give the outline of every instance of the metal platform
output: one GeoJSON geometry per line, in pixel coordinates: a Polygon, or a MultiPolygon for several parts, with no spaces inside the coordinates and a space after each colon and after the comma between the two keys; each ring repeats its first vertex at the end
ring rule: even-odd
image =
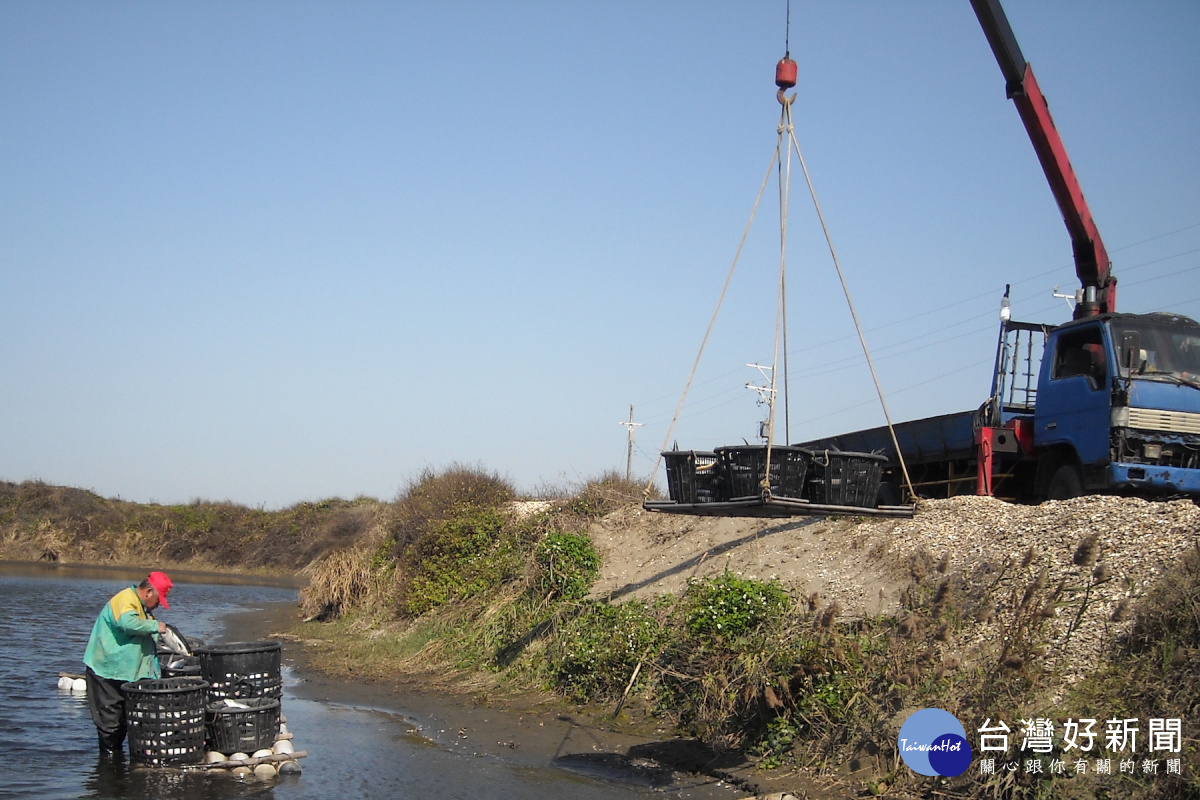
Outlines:
{"type": "Polygon", "coordinates": [[[865,507],[819,504],[802,500],[768,495],[764,497],[751,497],[704,503],[677,503],[673,501],[645,501],[642,506],[647,510],[660,513],[693,515],[698,516],[755,517],[830,516],[861,516],[911,518],[914,512],[913,505],[865,507]]]}

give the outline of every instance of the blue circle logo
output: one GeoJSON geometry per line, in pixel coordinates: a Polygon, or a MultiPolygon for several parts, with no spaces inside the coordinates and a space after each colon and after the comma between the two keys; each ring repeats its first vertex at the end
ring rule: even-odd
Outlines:
{"type": "Polygon", "coordinates": [[[952,777],[962,774],[970,765],[972,754],[963,726],[952,714],[941,709],[928,708],[916,711],[908,717],[901,727],[898,738],[898,748],[904,762],[910,769],[922,775],[952,777]]]}

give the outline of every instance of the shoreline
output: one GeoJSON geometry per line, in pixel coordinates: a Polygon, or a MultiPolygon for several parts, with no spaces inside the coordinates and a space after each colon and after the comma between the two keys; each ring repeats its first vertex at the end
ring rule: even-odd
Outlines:
{"type": "MultiPolygon", "coordinates": [[[[485,701],[424,686],[419,678],[397,676],[394,680],[356,682],[349,678],[322,673],[310,667],[306,644],[289,637],[286,632],[301,620],[296,603],[274,603],[264,611],[242,612],[225,617],[226,636],[230,641],[283,640],[283,663],[296,680],[288,689],[297,697],[317,702],[397,713],[432,743],[447,749],[481,757],[493,757],[524,766],[562,768],[612,780],[651,786],[660,791],[700,800],[736,800],[750,796],[809,795],[795,787],[809,782],[793,772],[782,776],[760,771],[740,753],[717,755],[694,739],[676,737],[668,725],[649,733],[629,732],[609,724],[597,710],[546,697],[491,698],[485,701]]],[[[836,787],[808,787],[825,797],[837,796],[836,787]]]]}

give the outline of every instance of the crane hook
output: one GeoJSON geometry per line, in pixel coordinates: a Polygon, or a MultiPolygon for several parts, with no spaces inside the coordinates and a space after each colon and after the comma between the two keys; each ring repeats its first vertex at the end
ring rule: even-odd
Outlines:
{"type": "Polygon", "coordinates": [[[785,53],[784,57],[777,63],[775,81],[778,88],[777,98],[781,104],[787,104],[791,99],[784,96],[785,91],[794,87],[797,81],[798,69],[797,63],[790,58],[790,53],[785,53]]]}

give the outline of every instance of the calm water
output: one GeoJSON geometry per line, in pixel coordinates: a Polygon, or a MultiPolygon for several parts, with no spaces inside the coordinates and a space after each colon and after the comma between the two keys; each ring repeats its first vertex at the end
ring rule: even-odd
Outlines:
{"type": "MultiPolygon", "coordinates": [[[[238,779],[222,771],[187,771],[101,764],[97,757],[96,736],[84,698],[57,690],[58,672],[83,674],[81,657],[96,614],[114,593],[134,581],[137,576],[63,577],[62,572],[20,569],[0,564],[0,785],[0,798],[152,798],[188,800],[235,798],[277,798],[283,800],[342,798],[529,798],[634,799],[692,794],[686,790],[654,788],[598,778],[552,767],[540,767],[448,750],[428,739],[401,714],[309,701],[293,695],[294,678],[285,667],[283,709],[298,749],[307,751],[301,776],[282,776],[268,782],[238,779]]],[[[156,612],[158,618],[176,625],[184,634],[215,643],[230,640],[222,634],[224,616],[295,598],[295,589],[177,582],[170,596],[172,610],[156,612]]]]}

